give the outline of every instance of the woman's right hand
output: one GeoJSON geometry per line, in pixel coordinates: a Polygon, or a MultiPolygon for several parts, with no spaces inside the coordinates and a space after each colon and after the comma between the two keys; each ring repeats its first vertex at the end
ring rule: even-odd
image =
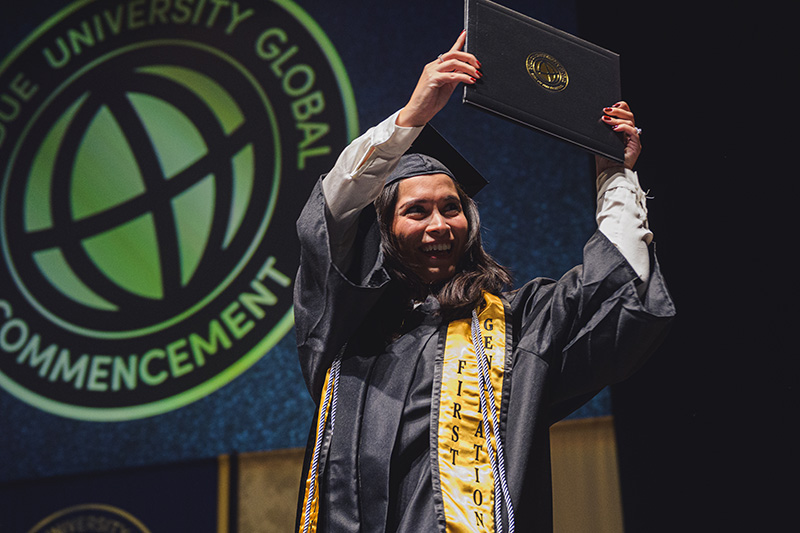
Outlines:
{"type": "Polygon", "coordinates": [[[456,87],[460,83],[473,84],[482,75],[479,71],[480,64],[474,55],[462,51],[466,38],[466,31],[464,29],[450,50],[425,66],[409,101],[399,113],[396,122],[398,126],[416,127],[423,126],[445,106],[456,87]]]}

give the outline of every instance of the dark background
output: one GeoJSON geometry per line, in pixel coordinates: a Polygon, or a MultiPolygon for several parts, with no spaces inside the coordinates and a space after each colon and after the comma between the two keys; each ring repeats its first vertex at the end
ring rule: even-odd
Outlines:
{"type": "Polygon", "coordinates": [[[637,376],[611,389],[618,442],[626,531],[783,531],[797,519],[789,520],[795,474],[797,386],[797,348],[786,342],[796,319],[787,230],[796,225],[781,198],[795,188],[783,177],[791,167],[777,165],[785,135],[781,125],[789,108],[779,100],[781,82],[769,51],[768,36],[774,30],[769,16],[750,6],[715,8],[700,2],[577,2],[578,23],[585,38],[622,54],[623,89],[643,127],[644,155],[637,166],[645,189],[651,188],[659,209],[650,209],[661,263],[678,308],[678,317],[665,344],[637,376]]]}

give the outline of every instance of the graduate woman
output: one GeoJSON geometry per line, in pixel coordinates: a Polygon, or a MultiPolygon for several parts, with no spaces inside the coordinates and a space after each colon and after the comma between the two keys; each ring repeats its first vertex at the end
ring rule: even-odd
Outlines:
{"type": "Polygon", "coordinates": [[[459,83],[470,84],[482,76],[477,58],[462,50],[466,38],[463,32],[450,50],[426,65],[407,105],[351,143],[317,185],[297,223],[302,253],[295,291],[295,317],[300,361],[307,386],[318,407],[309,440],[298,509],[298,531],[345,532],[552,531],[549,428],[607,385],[628,377],[660,342],[675,311],[651,248],[644,196],[632,168],[642,148],[632,112],[623,101],[597,111],[600,118],[626,138],[625,165],[597,159],[598,229],[584,247],[583,262],[558,280],[536,278],[511,291],[509,273],[482,250],[478,212],[470,197],[478,187],[469,173],[425,155],[405,154],[428,122],[442,109],[459,83]]]}

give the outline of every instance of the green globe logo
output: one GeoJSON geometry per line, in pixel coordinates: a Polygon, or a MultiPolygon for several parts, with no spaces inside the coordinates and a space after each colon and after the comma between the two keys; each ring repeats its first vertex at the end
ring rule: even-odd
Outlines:
{"type": "MultiPolygon", "coordinates": [[[[271,156],[281,150],[272,136],[249,125],[241,106],[248,98],[262,101],[262,122],[274,122],[268,102],[254,89],[234,96],[216,80],[179,59],[185,51],[182,46],[158,47],[159,64],[150,64],[154,50],[146,45],[118,55],[104,68],[98,66],[53,101],[53,124],[36,143],[28,169],[18,199],[24,207],[24,221],[16,235],[12,227],[12,265],[33,303],[55,321],[88,334],[120,336],[133,335],[143,329],[164,327],[225,286],[226,281],[259,243],[270,218],[278,179],[262,175],[256,184],[256,154],[271,156]],[[254,208],[258,220],[246,225],[249,209],[254,208]],[[127,72],[118,67],[119,62],[127,65],[127,72]],[[171,64],[163,61],[174,55],[171,64]],[[113,67],[113,78],[106,72],[113,67]]],[[[216,60],[217,78],[229,79],[235,69],[222,58],[205,58],[204,71],[216,60]]],[[[276,161],[263,161],[257,166],[277,172],[276,161]]]]}
{"type": "Polygon", "coordinates": [[[352,92],[341,62],[319,26],[289,0],[205,5],[121,3],[80,0],[63,9],[0,63],[0,86],[8,87],[0,119],[0,241],[0,388],[36,407],[64,416],[95,421],[127,420],[167,412],[205,396],[234,379],[261,358],[292,328],[292,280],[300,259],[295,222],[315,184],[358,130],[352,92]]]}
{"type": "MultiPolygon", "coordinates": [[[[81,111],[81,99],[62,116],[50,132],[35,160],[26,196],[26,230],[29,235],[54,231],[54,212],[69,214],[69,219],[62,222],[72,225],[102,217],[116,218],[113,212],[139,200],[143,211],[132,210],[131,219],[105,231],[102,222],[94,226],[95,234],[77,237],[73,245],[82,247],[89,260],[118,289],[137,297],[162,302],[170,291],[187,285],[200,264],[207,247],[215,218],[217,190],[232,187],[239,195],[234,195],[221,249],[226,249],[237,232],[246,211],[254,181],[253,144],[247,143],[231,156],[230,169],[223,170],[223,176],[199,162],[210,153],[208,142],[187,115],[171,103],[149,94],[129,92],[124,95],[131,110],[140,120],[144,135],[142,146],[152,146],[153,153],[137,154],[116,117],[116,110],[104,104],[94,113],[83,135],[69,172],[60,174],[70,180],[64,206],[46,205],[59,198],[30,191],[33,185],[46,191],[65,187],[54,186],[51,153],[57,153],[76,114],[81,111]],[[143,161],[155,157],[158,164],[152,173],[142,173],[143,161]],[[158,195],[166,191],[166,202],[140,202],[147,195],[158,195]],[[160,231],[157,222],[166,221],[169,225],[160,231]],[[177,257],[169,257],[169,250],[178,250],[177,257]],[[183,183],[170,187],[172,179],[183,183]]],[[[201,74],[172,66],[155,66],[139,69],[176,81],[207,103],[228,135],[242,125],[244,118],[235,101],[215,82],[201,74]],[[195,87],[208,89],[208,98],[192,89],[193,78],[201,83],[195,87]]],[[[119,306],[107,300],[75,276],[65,258],[68,254],[61,247],[34,252],[36,263],[51,283],[73,300],[93,308],[118,311],[119,306]]]]}

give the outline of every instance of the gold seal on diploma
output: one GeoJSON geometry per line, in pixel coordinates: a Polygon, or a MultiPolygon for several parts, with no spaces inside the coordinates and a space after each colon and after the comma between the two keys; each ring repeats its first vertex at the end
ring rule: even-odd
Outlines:
{"type": "Polygon", "coordinates": [[[566,70],[560,62],[550,55],[542,52],[535,52],[528,56],[526,62],[526,68],[529,74],[539,85],[548,90],[556,92],[564,90],[568,84],[569,80],[568,74],[566,70]]]}

